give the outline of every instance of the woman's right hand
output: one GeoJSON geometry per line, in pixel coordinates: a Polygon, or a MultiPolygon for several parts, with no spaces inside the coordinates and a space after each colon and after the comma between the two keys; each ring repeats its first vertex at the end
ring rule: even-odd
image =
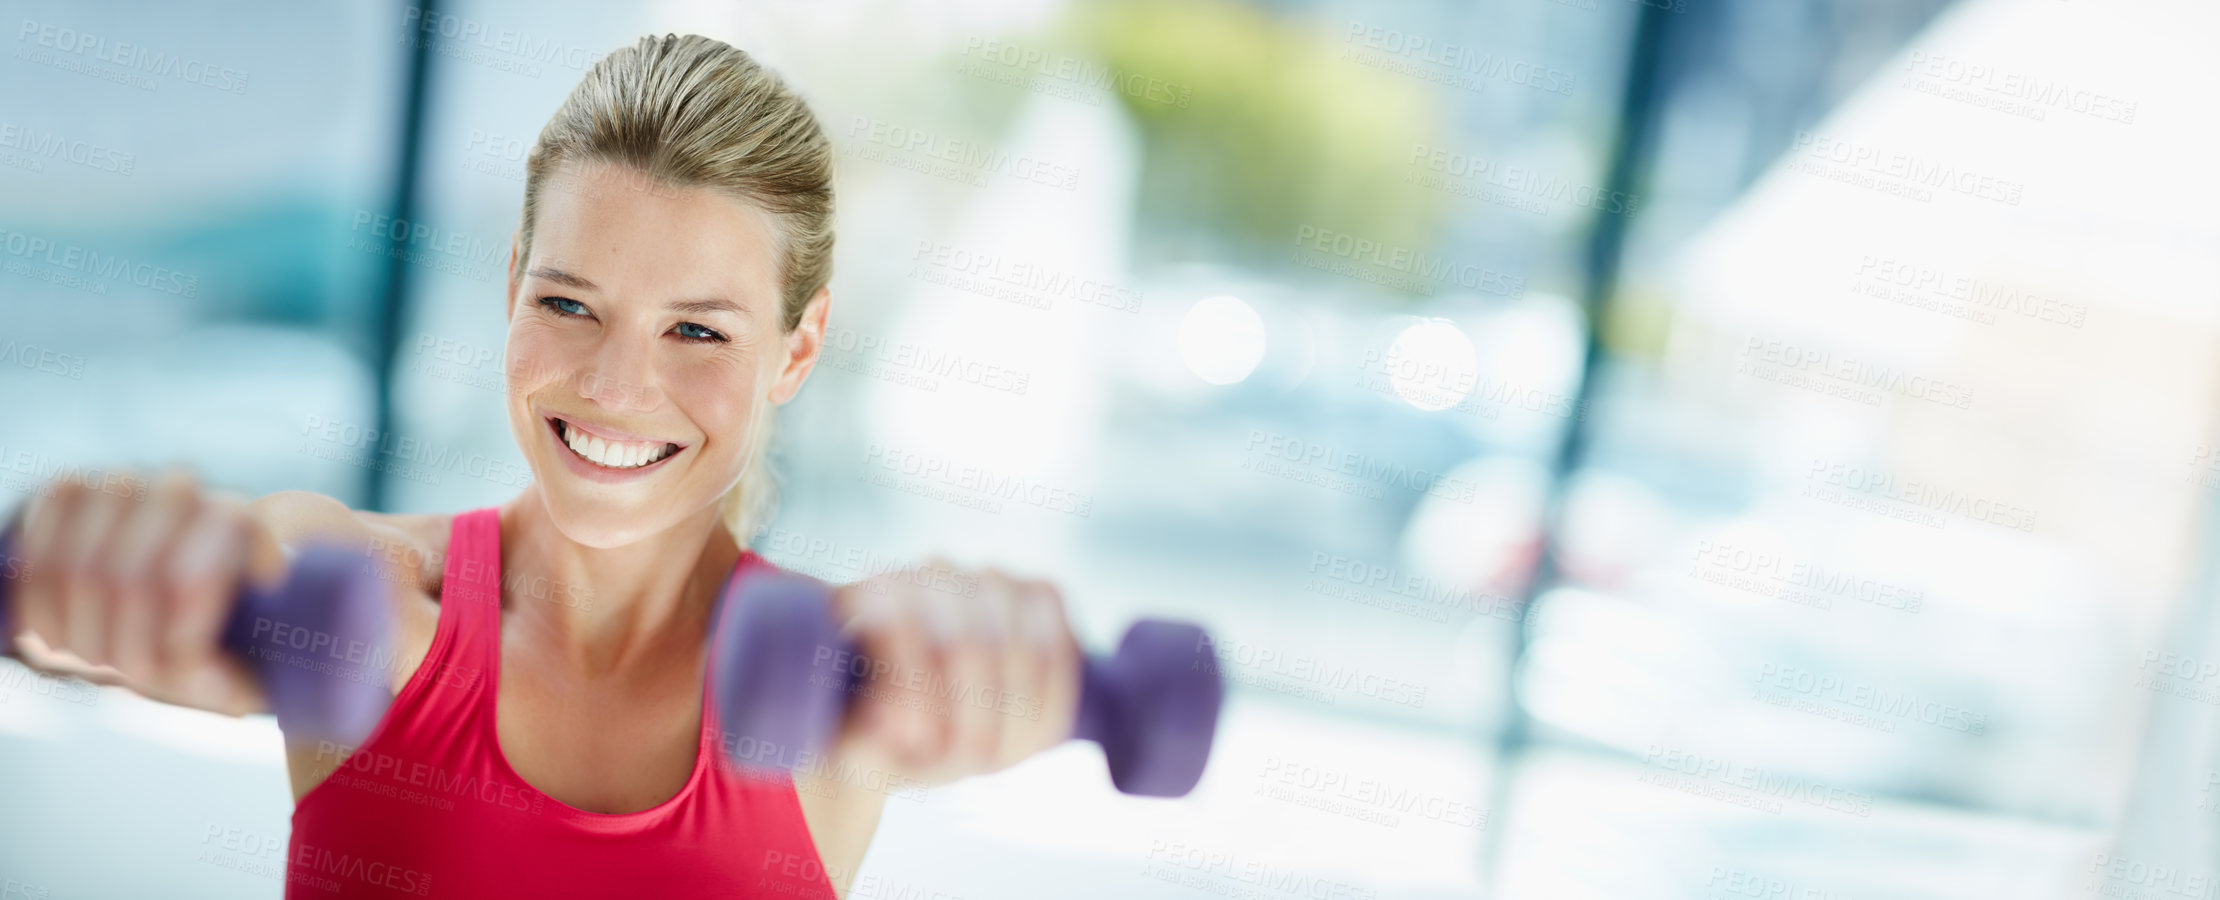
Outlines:
{"type": "MultiPolygon", "coordinates": [[[[31,503],[15,537],[10,617],[14,654],[33,670],[125,687],[154,700],[237,716],[265,709],[264,695],[250,669],[221,649],[222,632],[243,579],[272,584],[282,573],[284,551],[241,501],[203,490],[188,474],[174,471],[154,480],[112,475],[96,481],[61,481],[31,503]]],[[[0,634],[0,650],[11,636],[0,634]]]]}

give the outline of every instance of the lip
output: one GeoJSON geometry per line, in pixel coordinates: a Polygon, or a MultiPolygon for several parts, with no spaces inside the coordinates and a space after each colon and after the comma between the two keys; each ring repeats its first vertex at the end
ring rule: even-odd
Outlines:
{"type": "Polygon", "coordinates": [[[586,480],[599,483],[625,483],[643,479],[684,454],[691,446],[680,442],[664,441],[678,446],[679,450],[653,463],[636,468],[626,469],[614,469],[596,465],[578,456],[562,439],[557,419],[582,432],[608,440],[655,442],[656,438],[636,435],[608,428],[585,425],[570,418],[543,414],[544,430],[556,453],[572,473],[586,480]]]}
{"type": "Polygon", "coordinates": [[[592,425],[571,417],[548,414],[542,416],[551,425],[556,419],[560,419],[579,431],[607,440],[644,443],[676,443],[682,450],[689,446],[681,442],[670,441],[659,437],[626,432],[602,426],[592,425]]]}

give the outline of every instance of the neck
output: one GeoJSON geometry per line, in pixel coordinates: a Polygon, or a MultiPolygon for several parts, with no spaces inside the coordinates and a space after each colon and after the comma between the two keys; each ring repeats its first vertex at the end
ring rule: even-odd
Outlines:
{"type": "Polygon", "coordinates": [[[502,510],[503,593],[515,627],[529,633],[533,643],[592,677],[649,663],[672,662],[704,653],[714,605],[741,551],[719,518],[717,505],[710,505],[664,530],[619,547],[599,548],[576,543],[557,529],[538,490],[527,490],[502,510]]]}

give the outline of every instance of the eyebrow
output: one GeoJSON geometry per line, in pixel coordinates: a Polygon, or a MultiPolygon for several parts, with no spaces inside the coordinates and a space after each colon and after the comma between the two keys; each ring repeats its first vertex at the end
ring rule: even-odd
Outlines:
{"type": "Polygon", "coordinates": [[[723,299],[701,299],[697,300],[675,301],[669,304],[667,308],[683,313],[729,312],[745,316],[748,312],[745,306],[723,299]]]}
{"type": "Polygon", "coordinates": [[[599,290],[598,285],[589,280],[566,271],[542,265],[529,271],[529,275],[552,281],[569,287],[592,290],[599,290]]]}
{"type": "MultiPolygon", "coordinates": [[[[729,312],[745,316],[749,311],[744,305],[723,299],[698,299],[672,302],[666,307],[675,312],[690,313],[729,312]]],[[[599,286],[590,280],[566,271],[546,266],[531,269],[528,274],[574,288],[599,291],[599,286]]]]}

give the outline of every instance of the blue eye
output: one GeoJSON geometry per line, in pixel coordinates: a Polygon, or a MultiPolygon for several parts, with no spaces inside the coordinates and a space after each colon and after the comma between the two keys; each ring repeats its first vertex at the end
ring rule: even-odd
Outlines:
{"type": "Polygon", "coordinates": [[[680,324],[675,328],[681,337],[689,340],[723,342],[729,340],[724,336],[711,329],[689,322],[680,324]]]}
{"type": "Polygon", "coordinates": [[[543,306],[553,309],[566,316],[580,316],[586,315],[590,313],[583,304],[577,301],[559,297],[549,297],[539,300],[543,306]]]}

